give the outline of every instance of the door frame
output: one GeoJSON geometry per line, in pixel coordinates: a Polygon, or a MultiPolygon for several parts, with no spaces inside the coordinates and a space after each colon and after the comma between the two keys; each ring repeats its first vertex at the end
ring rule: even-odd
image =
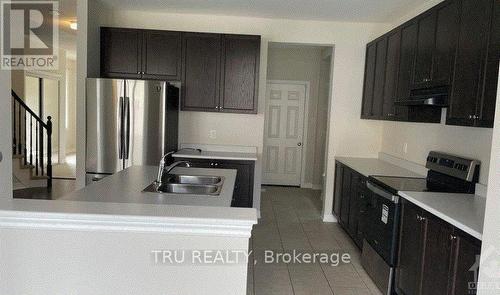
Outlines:
{"type": "MultiPolygon", "coordinates": [[[[25,79],[27,76],[39,79],[50,79],[58,81],[58,125],[57,125],[59,136],[57,144],[58,152],[57,154],[58,158],[58,163],[64,163],[66,156],[65,142],[66,138],[66,83],[61,74],[57,73],[50,73],[42,71],[30,70],[25,71],[24,75],[25,79]]],[[[42,96],[39,103],[41,112],[43,112],[43,88],[42,90],[42,96]]],[[[46,116],[45,118],[41,116],[42,121],[46,122],[46,116]]]]}
{"type": "MultiPolygon", "coordinates": [[[[309,144],[307,136],[308,136],[308,129],[309,109],[310,83],[309,81],[287,80],[278,80],[268,79],[266,82],[266,92],[269,84],[283,84],[300,85],[305,87],[304,112],[303,130],[303,134],[301,158],[300,186],[301,188],[305,188],[305,170],[306,160],[304,155],[306,155],[308,144],[309,144]]],[[[266,123],[267,105],[267,96],[266,98],[265,104],[264,119],[264,127],[266,123]]],[[[265,147],[266,133],[264,130],[264,142],[263,146],[265,147]]]]}

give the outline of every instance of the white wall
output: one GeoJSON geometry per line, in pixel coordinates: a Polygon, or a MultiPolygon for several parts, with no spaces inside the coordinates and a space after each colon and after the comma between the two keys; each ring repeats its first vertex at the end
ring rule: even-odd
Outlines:
{"type": "Polygon", "coordinates": [[[429,150],[435,150],[450,153],[481,160],[480,183],[487,184],[491,149],[491,142],[493,130],[485,128],[470,128],[454,126],[447,126],[443,124],[425,124],[394,122],[385,122],[383,131],[382,152],[419,164],[424,166],[429,150]],[[407,153],[404,152],[404,143],[408,144],[407,153]]]}
{"type": "MultiPolygon", "coordinates": [[[[256,193],[260,192],[261,174],[261,160],[263,141],[264,109],[266,71],[268,42],[297,43],[335,45],[333,80],[333,100],[329,122],[328,174],[327,179],[324,217],[331,218],[333,187],[334,161],[335,155],[376,157],[381,145],[381,122],[360,120],[360,115],[365,49],[366,43],[375,36],[374,32],[379,25],[363,23],[326,22],[219,16],[138,12],[115,10],[103,18],[103,25],[170,30],[229,33],[258,34],[262,36],[260,85],[259,96],[259,111],[257,115],[220,114],[188,112],[181,115],[180,141],[199,143],[215,143],[208,136],[208,130],[217,129],[217,144],[236,144],[257,146],[259,154],[256,170],[256,193]]],[[[260,206],[257,197],[255,206],[260,206]]]]}
{"type": "Polygon", "coordinates": [[[13,184],[12,179],[12,126],[11,107],[12,103],[11,92],[11,78],[10,71],[0,70],[0,134],[2,135],[0,139],[0,152],[2,155],[2,159],[0,162],[0,203],[3,200],[10,200],[12,197],[13,184]]]}
{"type": "Polygon", "coordinates": [[[499,229],[500,219],[499,211],[500,213],[500,82],[497,90],[496,113],[493,133],[489,180],[489,184],[488,188],[485,218],[482,243],[482,252],[480,272],[479,283],[486,284],[496,283],[497,289],[480,289],[477,295],[493,295],[499,293],[500,285],[500,277],[498,277],[498,266],[500,263],[500,233],[499,229]],[[493,272],[497,272],[496,276],[493,272]]]}
{"type": "MultiPolygon", "coordinates": [[[[248,238],[230,237],[198,236],[194,234],[177,234],[148,232],[113,232],[113,230],[91,230],[85,231],[36,228],[0,228],[0,241],[0,275],[2,279],[0,286],[0,294],[11,295],[66,295],[71,294],[94,295],[110,294],[131,295],[143,294],[154,295],[174,294],[179,295],[204,294],[227,294],[242,295],[246,294],[247,275],[247,265],[242,254],[240,263],[228,263],[224,265],[186,263],[182,265],[155,263],[155,254],[151,251],[186,250],[186,260],[190,262],[189,250],[218,250],[225,254],[227,250],[248,251],[248,238]]],[[[179,253],[177,259],[182,257],[179,253]]]]}
{"type": "MultiPolygon", "coordinates": [[[[326,130],[327,112],[319,112],[320,96],[320,83],[321,79],[325,78],[321,76],[322,55],[323,51],[326,47],[312,46],[280,45],[273,45],[268,50],[267,80],[281,80],[304,81],[310,82],[308,106],[307,123],[307,137],[304,142],[305,154],[304,180],[303,187],[321,187],[324,157],[324,149],[322,153],[318,145],[325,145],[325,135],[322,131],[326,130]]],[[[329,80],[329,66],[325,75],[329,80]]],[[[328,96],[328,89],[327,94],[325,99],[327,102],[328,96]]]]}
{"type": "Polygon", "coordinates": [[[66,65],[66,108],[67,112],[66,113],[68,125],[66,127],[66,140],[65,144],[66,148],[66,153],[74,153],[76,150],[76,74],[76,61],[68,59],[66,65]]]}

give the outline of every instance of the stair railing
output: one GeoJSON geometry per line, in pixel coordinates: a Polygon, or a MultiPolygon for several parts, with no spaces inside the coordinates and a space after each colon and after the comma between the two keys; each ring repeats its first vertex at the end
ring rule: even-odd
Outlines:
{"type": "Polygon", "coordinates": [[[22,156],[24,166],[28,166],[34,168],[35,172],[35,176],[47,176],[47,186],[50,190],[52,186],[52,126],[51,116],[47,116],[47,122],[45,122],[12,90],[13,130],[13,156],[22,156]],[[46,145],[47,150],[44,149],[46,145]],[[45,157],[47,161],[45,163],[45,157]],[[45,139],[46,134],[46,143],[45,139]]]}

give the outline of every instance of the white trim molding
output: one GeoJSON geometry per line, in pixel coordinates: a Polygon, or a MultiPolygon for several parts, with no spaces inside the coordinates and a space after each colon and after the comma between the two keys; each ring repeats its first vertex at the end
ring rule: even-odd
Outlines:
{"type": "Polygon", "coordinates": [[[325,213],[323,216],[323,222],[330,223],[338,223],[338,219],[331,213],[325,213]]]}
{"type": "Polygon", "coordinates": [[[250,238],[253,222],[239,222],[231,221],[231,223],[220,220],[212,220],[206,219],[201,222],[200,221],[184,219],[173,219],[148,216],[113,216],[81,214],[68,214],[41,212],[0,211],[0,228],[14,228],[33,229],[56,230],[104,232],[123,232],[146,233],[164,233],[180,235],[203,236],[216,236],[227,237],[250,238]]]}

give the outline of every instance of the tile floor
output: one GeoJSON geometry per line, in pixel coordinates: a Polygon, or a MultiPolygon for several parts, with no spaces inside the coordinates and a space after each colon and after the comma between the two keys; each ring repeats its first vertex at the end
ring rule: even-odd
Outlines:
{"type": "Polygon", "coordinates": [[[360,251],[338,224],[322,222],[320,192],[307,189],[284,187],[265,187],[262,194],[261,217],[258,225],[254,226],[250,245],[253,250],[253,263],[249,263],[248,288],[247,294],[254,295],[289,294],[302,295],[322,294],[337,295],[370,295],[381,294],[360,264],[360,251]],[[353,262],[335,266],[325,263],[300,264],[283,262],[270,264],[264,264],[265,250],[290,253],[294,250],[303,253],[349,253],[353,262]]]}

